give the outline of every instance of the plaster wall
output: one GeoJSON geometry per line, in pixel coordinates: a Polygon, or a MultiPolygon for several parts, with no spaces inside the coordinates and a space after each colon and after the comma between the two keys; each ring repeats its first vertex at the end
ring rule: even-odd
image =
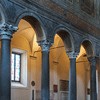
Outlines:
{"type": "Polygon", "coordinates": [[[76,64],[77,68],[77,100],[87,100],[86,97],[87,97],[86,93],[87,85],[87,78],[88,76],[85,68],[88,66],[86,65],[85,67],[84,63],[85,62],[80,62],[82,63],[78,63],[76,64]]]}
{"type": "MultiPolygon", "coordinates": [[[[26,50],[28,53],[28,64],[27,69],[28,75],[27,80],[28,78],[28,83],[26,88],[14,87],[12,87],[12,100],[31,100],[32,96],[32,90],[34,90],[35,98],[36,100],[37,96],[40,96],[41,86],[41,50],[39,46],[37,50],[34,55],[30,57],[31,52],[30,47],[28,42],[24,37],[18,36],[19,37],[14,37],[12,40],[12,48],[18,48],[24,50],[26,50]],[[31,81],[33,81],[35,82],[35,86],[31,86],[31,81]]],[[[60,80],[69,80],[69,70],[70,62],[68,57],[65,51],[65,49],[64,47],[60,48],[56,48],[54,47],[63,45],[60,40],[59,44],[54,44],[54,46],[50,48],[50,89],[51,93],[50,97],[54,99],[52,100],[61,100],[60,93],[61,93],[60,88],[60,80]],[[53,92],[53,85],[57,85],[58,87],[58,92],[53,92]]],[[[77,63],[77,96],[78,100],[86,100],[86,94],[87,82],[86,78],[88,74],[86,74],[86,66],[87,68],[88,64],[81,63],[77,63]]],[[[80,60],[82,60],[81,58],[80,60]]],[[[34,46],[34,43],[33,44],[34,46]]]]}
{"type": "Polygon", "coordinates": [[[18,36],[19,37],[14,37],[12,40],[12,48],[22,49],[23,50],[27,51],[28,56],[27,57],[27,63],[28,61],[27,66],[27,80],[26,78],[27,82],[27,87],[23,87],[17,86],[19,87],[12,86],[11,91],[11,100],[30,100],[30,93],[31,95],[30,90],[30,57],[29,59],[30,52],[30,48],[28,42],[24,37],[18,36]]]}

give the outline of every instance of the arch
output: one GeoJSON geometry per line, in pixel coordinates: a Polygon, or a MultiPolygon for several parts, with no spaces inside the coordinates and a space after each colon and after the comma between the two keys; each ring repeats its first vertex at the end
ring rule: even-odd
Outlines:
{"type": "Polygon", "coordinates": [[[58,34],[62,40],[63,40],[66,51],[69,52],[74,51],[74,41],[71,33],[70,30],[63,26],[59,26],[55,28],[57,29],[54,30],[54,35],[58,34]]]}
{"type": "Polygon", "coordinates": [[[94,55],[94,51],[92,42],[89,40],[83,40],[81,44],[81,46],[82,44],[85,50],[86,50],[87,56],[88,57],[93,56],[94,55]]]}
{"type": "Polygon", "coordinates": [[[46,31],[42,22],[40,18],[37,14],[35,14],[32,12],[25,12],[21,14],[16,18],[15,25],[16,23],[17,27],[21,19],[23,19],[30,23],[31,27],[32,26],[36,33],[37,39],[37,41],[45,40],[46,36],[45,35],[46,31]]]}

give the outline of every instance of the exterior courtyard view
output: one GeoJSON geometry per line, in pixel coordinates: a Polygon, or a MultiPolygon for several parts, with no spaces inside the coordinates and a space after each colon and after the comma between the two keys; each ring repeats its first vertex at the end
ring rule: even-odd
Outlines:
{"type": "Polygon", "coordinates": [[[100,100],[100,0],[0,0],[0,100],[100,100]]]}

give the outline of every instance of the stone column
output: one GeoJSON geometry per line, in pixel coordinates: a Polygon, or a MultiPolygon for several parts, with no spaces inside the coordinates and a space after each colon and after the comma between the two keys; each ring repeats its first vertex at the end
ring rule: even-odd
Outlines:
{"type": "Polygon", "coordinates": [[[45,41],[42,41],[38,44],[41,46],[42,50],[42,69],[41,82],[41,100],[50,100],[50,92],[49,79],[50,79],[49,74],[49,51],[51,44],[48,42],[44,40],[45,41]]]}
{"type": "Polygon", "coordinates": [[[11,44],[10,41],[11,43],[11,38],[13,33],[17,28],[12,26],[12,25],[5,24],[0,27],[0,32],[1,46],[1,64],[0,68],[1,66],[0,71],[0,86],[1,84],[0,89],[0,100],[11,100],[11,64],[10,57],[11,59],[10,52],[10,47],[11,49],[10,44],[11,44]]]}
{"type": "Polygon", "coordinates": [[[97,100],[97,92],[96,79],[96,58],[94,57],[89,57],[88,59],[90,63],[90,100],[97,100]]]}
{"type": "Polygon", "coordinates": [[[77,84],[76,75],[76,58],[78,54],[79,53],[75,53],[71,52],[72,53],[67,53],[69,57],[70,61],[70,69],[69,82],[69,99],[67,100],[77,100],[77,86],[76,82],[77,84]]]}

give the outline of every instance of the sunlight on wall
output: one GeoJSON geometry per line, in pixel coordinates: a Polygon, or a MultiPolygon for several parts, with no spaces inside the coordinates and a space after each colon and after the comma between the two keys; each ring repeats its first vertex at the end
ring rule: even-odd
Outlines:
{"type": "MultiPolygon", "coordinates": [[[[41,57],[41,49],[37,42],[36,34],[34,30],[29,23],[24,20],[21,20],[19,24],[19,30],[15,33],[13,38],[12,41],[12,48],[16,48],[20,49],[25,50],[28,52],[28,63],[27,67],[28,77],[28,87],[27,89],[23,88],[12,88],[12,100],[31,100],[32,95],[32,90],[34,90],[35,95],[35,99],[37,98],[37,94],[40,95],[41,87],[41,67],[42,69],[41,62],[42,62],[41,57]],[[31,85],[31,81],[33,81],[35,82],[35,86],[33,88],[31,85]],[[23,91],[25,92],[22,93],[22,91],[23,91]],[[20,94],[21,93],[21,96],[20,94]]],[[[60,100],[60,92],[61,94],[60,87],[60,80],[65,80],[69,81],[69,77],[70,61],[66,53],[63,41],[61,39],[58,35],[55,35],[54,43],[52,47],[50,49],[50,83],[51,97],[55,99],[53,100],[60,100]],[[53,86],[57,84],[58,92],[54,93],[53,90],[54,90],[53,86]]],[[[89,77],[88,73],[86,71],[89,65],[86,58],[82,56],[86,53],[84,48],[81,45],[79,56],[78,54],[77,61],[77,65],[76,63],[77,69],[77,76],[78,88],[77,94],[78,100],[85,100],[86,94],[87,84],[88,84],[87,82],[89,79],[86,80],[86,77],[89,77]],[[86,63],[82,62],[79,61],[86,61],[86,63]],[[88,76],[86,76],[87,74],[88,76]]]]}
{"type": "Polygon", "coordinates": [[[77,55],[77,60],[84,54],[86,54],[86,52],[83,46],[80,47],[80,52],[78,56],[77,55]]]}

